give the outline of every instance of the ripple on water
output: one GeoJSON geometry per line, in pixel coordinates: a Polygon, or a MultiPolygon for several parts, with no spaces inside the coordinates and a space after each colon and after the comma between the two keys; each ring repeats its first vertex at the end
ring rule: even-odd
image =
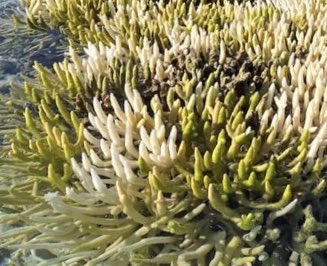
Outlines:
{"type": "Polygon", "coordinates": [[[33,64],[36,61],[47,67],[51,67],[54,62],[62,61],[65,47],[67,47],[63,38],[57,30],[50,30],[46,32],[38,32],[28,29],[25,24],[16,26],[11,16],[15,15],[19,17],[23,22],[25,18],[23,8],[18,5],[18,0],[0,0],[0,85],[0,92],[4,93],[8,91],[10,81],[21,81],[21,75],[33,76],[33,64]]]}

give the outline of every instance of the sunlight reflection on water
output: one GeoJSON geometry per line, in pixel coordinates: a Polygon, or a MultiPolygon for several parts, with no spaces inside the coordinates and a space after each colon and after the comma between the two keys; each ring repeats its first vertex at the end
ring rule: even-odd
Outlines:
{"type": "Polygon", "coordinates": [[[53,63],[62,60],[64,51],[62,47],[65,47],[63,39],[57,30],[50,30],[46,32],[39,32],[33,31],[27,28],[26,24],[19,25],[15,25],[14,21],[12,17],[14,15],[20,18],[20,20],[24,21],[24,9],[18,4],[18,0],[1,0],[0,3],[0,82],[0,92],[7,93],[9,88],[9,84],[11,81],[20,82],[22,75],[33,76],[33,65],[35,60],[47,67],[51,67],[53,63]]]}

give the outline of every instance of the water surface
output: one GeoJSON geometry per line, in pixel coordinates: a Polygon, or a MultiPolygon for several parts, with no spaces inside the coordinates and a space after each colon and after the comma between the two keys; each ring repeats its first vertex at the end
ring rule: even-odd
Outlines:
{"type": "Polygon", "coordinates": [[[23,22],[25,22],[24,8],[19,5],[18,0],[0,0],[0,92],[8,92],[10,82],[21,82],[24,75],[29,76],[33,76],[33,66],[35,60],[50,68],[54,62],[61,61],[63,58],[63,43],[65,42],[57,30],[49,30],[42,32],[29,29],[25,23],[19,24],[14,23],[13,16],[17,17],[23,22]]]}

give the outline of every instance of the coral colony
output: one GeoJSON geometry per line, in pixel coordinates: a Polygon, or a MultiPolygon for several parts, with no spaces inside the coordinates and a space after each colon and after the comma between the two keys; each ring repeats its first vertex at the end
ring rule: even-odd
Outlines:
{"type": "Polygon", "coordinates": [[[14,133],[5,135],[2,150],[1,182],[5,188],[0,191],[0,224],[11,224],[10,228],[0,235],[1,247],[11,252],[10,265],[201,265],[205,266],[242,265],[327,265],[327,190],[326,185],[327,147],[327,0],[191,1],[103,0],[24,0],[28,26],[39,31],[59,29],[69,44],[64,60],[48,68],[35,62],[35,79],[28,80],[20,89],[20,97],[3,98],[2,120],[16,128],[14,133]]]}

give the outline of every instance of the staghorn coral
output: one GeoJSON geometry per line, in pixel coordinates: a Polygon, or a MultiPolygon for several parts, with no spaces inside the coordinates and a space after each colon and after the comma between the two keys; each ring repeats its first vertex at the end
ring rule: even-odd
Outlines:
{"type": "MultiPolygon", "coordinates": [[[[25,1],[29,24],[35,28],[59,27],[70,40],[69,54],[63,62],[54,64],[53,70],[35,64],[40,82],[25,85],[24,92],[30,104],[24,111],[25,123],[11,139],[11,153],[2,161],[14,164],[14,173],[9,173],[10,190],[1,192],[1,222],[19,225],[0,236],[3,246],[13,250],[12,263],[47,265],[85,265],[286,265],[323,265],[326,261],[326,184],[324,172],[326,165],[326,54],[326,1],[321,1],[228,1],[158,1],[48,1],[25,1]],[[48,250],[46,257],[40,250],[48,250]]],[[[24,108],[18,99],[9,103],[19,114],[24,108]]]]}

